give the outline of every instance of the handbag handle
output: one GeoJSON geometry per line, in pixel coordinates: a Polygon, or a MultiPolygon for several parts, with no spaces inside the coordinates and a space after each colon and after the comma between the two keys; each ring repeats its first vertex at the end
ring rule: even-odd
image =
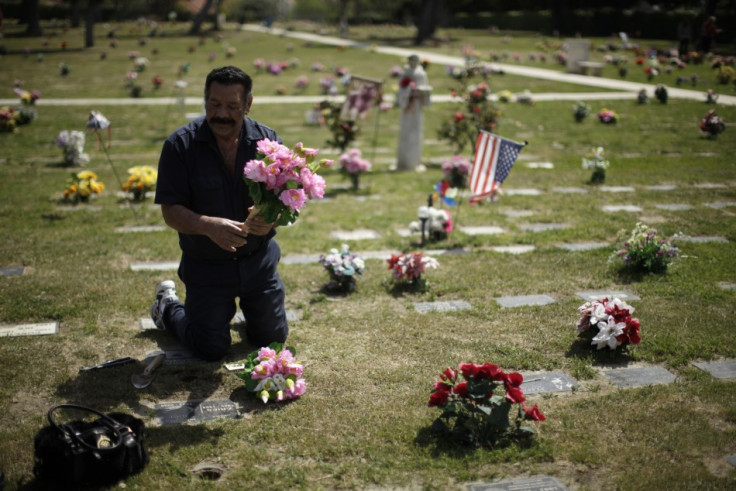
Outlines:
{"type": "Polygon", "coordinates": [[[79,405],[71,404],[58,404],[49,409],[47,416],[50,424],[60,432],[65,435],[69,436],[82,445],[92,451],[111,451],[117,449],[122,443],[124,433],[132,433],[131,429],[124,426],[116,420],[101,412],[94,409],[79,405]],[[74,409],[89,412],[101,417],[103,423],[115,433],[116,439],[111,446],[100,448],[92,446],[81,438],[74,432],[67,432],[58,424],[54,421],[53,414],[58,409],[74,409]]]}

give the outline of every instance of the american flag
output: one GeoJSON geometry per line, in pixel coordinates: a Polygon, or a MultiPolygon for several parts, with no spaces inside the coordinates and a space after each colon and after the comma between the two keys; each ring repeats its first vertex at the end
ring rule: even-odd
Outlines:
{"type": "Polygon", "coordinates": [[[502,183],[506,178],[525,143],[518,143],[488,132],[480,130],[477,140],[474,160],[470,173],[470,189],[472,193],[469,203],[475,203],[494,193],[498,183],[502,183]]]}

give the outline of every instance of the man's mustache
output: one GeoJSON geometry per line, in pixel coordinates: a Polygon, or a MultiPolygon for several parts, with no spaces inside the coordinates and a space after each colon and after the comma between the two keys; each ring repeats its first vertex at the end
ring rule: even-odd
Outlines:
{"type": "Polygon", "coordinates": [[[235,121],[233,119],[227,118],[211,118],[210,122],[214,124],[220,124],[235,125],[235,121]]]}

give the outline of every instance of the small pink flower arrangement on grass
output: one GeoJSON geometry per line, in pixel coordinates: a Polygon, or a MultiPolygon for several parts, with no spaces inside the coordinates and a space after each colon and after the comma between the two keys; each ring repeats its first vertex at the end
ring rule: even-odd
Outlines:
{"type": "Polygon", "coordinates": [[[272,343],[267,347],[263,347],[249,354],[244,363],[244,372],[237,375],[245,382],[246,390],[254,394],[262,400],[264,404],[270,401],[281,402],[297,398],[306,392],[306,383],[303,377],[304,366],[295,359],[295,350],[291,347],[285,347],[280,343],[272,343]]]}
{"type": "Polygon", "coordinates": [[[408,284],[415,287],[426,288],[426,282],[421,276],[429,269],[435,269],[439,266],[439,262],[433,257],[426,256],[421,252],[412,252],[414,253],[393,255],[387,260],[388,268],[392,273],[392,277],[395,282],[399,284],[408,284]]]}
{"type": "Polygon", "coordinates": [[[599,111],[598,116],[600,122],[606,124],[614,124],[618,122],[618,116],[616,112],[606,108],[604,108],[599,111]]]}
{"type": "Polygon", "coordinates": [[[449,182],[452,187],[463,189],[467,187],[467,181],[470,171],[471,165],[468,159],[461,155],[454,155],[454,156],[442,162],[442,169],[443,177],[449,182]]]}
{"type": "Polygon", "coordinates": [[[317,149],[304,147],[301,141],[292,149],[276,141],[264,139],[257,143],[258,157],[245,163],[244,179],[255,205],[250,216],[261,215],[266,222],[281,225],[291,224],[298,218],[300,211],[308,200],[324,198],[325,179],[316,172],[322,166],[326,167],[332,164],[332,160],[322,159],[316,163],[317,149]]]}

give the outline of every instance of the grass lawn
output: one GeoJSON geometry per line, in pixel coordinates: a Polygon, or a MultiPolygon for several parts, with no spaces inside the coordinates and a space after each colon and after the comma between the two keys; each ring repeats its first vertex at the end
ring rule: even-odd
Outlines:
{"type": "MultiPolygon", "coordinates": [[[[125,481],[125,487],[139,489],[367,489],[454,489],[466,483],[543,474],[554,476],[571,489],[734,489],[736,470],[724,458],[736,453],[736,392],[733,380],[719,380],[693,366],[694,362],[736,358],[735,293],[721,284],[736,284],[736,144],[733,136],[736,107],[673,99],[641,105],[632,99],[590,101],[592,116],[575,124],[570,101],[501,104],[498,134],[529,142],[509,175],[499,202],[450,209],[458,227],[492,225],[505,229],[498,235],[469,235],[458,228],[448,239],[426,245],[432,249],[466,248],[471,253],[438,256],[440,267],[427,273],[428,292],[392,290],[385,262],[371,258],[354,294],[341,297],[324,293],[327,274],[319,263],[280,265],[287,292],[287,308],[299,314],[289,338],[305,368],[308,391],[297,402],[263,405],[220,363],[165,365],[147,390],[134,390],[129,378],[143,369],[141,363],[82,373],[78,368],[127,355],[140,360],[171,341],[166,333],[139,330],[139,319],[147,316],[155,284],[176,272],[131,271],[132,262],[176,261],[180,255],[175,231],[118,233],[119,226],[164,225],[153,199],[132,206],[120,195],[118,181],[132,165],[157,165],[162,140],[202,106],[108,105],[98,107],[112,122],[112,146],[108,153],[98,147],[94,134],[87,134],[88,167],[107,185],[103,194],[70,210],[61,200],[70,173],[54,140],[61,130],[84,130],[90,106],[38,104],[36,121],[0,136],[0,267],[25,266],[24,276],[0,277],[0,325],[59,322],[58,335],[0,338],[0,465],[10,489],[32,489],[33,436],[44,425],[47,408],[58,402],[76,402],[105,411],[135,412],[146,419],[151,462],[144,472],[125,481]],[[426,403],[439,372],[462,362],[493,363],[508,371],[561,371],[580,382],[573,392],[530,396],[546,416],[531,444],[489,449],[460,448],[431,438],[429,428],[440,412],[426,403]],[[576,335],[580,290],[623,289],[642,298],[631,302],[642,325],[642,343],[620,352],[596,351],[576,335]],[[665,274],[626,275],[608,264],[618,230],[631,230],[638,220],[656,228],[664,235],[717,236],[724,242],[678,242],[681,253],[665,274]],[[243,417],[185,426],[155,426],[152,408],[159,401],[231,400],[241,407],[243,417]],[[598,370],[627,364],[656,364],[676,375],[675,383],[618,390],[598,370]],[[581,168],[581,158],[600,145],[610,161],[605,186],[633,187],[633,192],[612,193],[588,183],[590,171],[581,168]],[[550,305],[502,308],[496,296],[544,294],[556,299],[550,305]],[[454,313],[418,313],[414,303],[463,299],[473,308],[454,313]],[[726,132],[713,139],[703,136],[697,122],[712,107],[727,122],[726,132]],[[204,461],[220,463],[227,470],[217,483],[202,481],[190,471],[204,461]],[[595,251],[567,252],[559,244],[592,241],[611,244],[595,251]],[[602,108],[614,109],[621,118],[617,125],[601,125],[594,114],[602,108]],[[534,245],[533,252],[517,255],[494,252],[492,246],[534,245]],[[563,224],[564,228],[530,233],[524,224],[563,224]],[[637,205],[642,212],[604,212],[606,205],[637,205]],[[540,190],[537,196],[511,193],[524,187],[540,190]],[[531,162],[552,162],[554,169],[531,168],[531,162]],[[662,204],[691,205],[689,209],[669,211],[662,204]],[[582,188],[586,193],[562,194],[558,188],[582,188]],[[671,192],[648,186],[673,185],[671,192]]],[[[118,46],[110,47],[104,26],[98,26],[96,48],[81,49],[82,32],[50,27],[48,40],[7,37],[0,82],[11,99],[15,79],[47,98],[123,98],[133,50],[149,58],[150,64],[139,76],[144,98],[171,95],[179,67],[188,63],[186,96],[199,97],[206,72],[228,62],[253,72],[256,98],[250,116],[276,129],[287,145],[303,142],[336,157],[324,144],[329,131],[303,123],[311,104],[258,104],[258,95],[274,95],[278,84],[294,95],[293,81],[302,73],[311,79],[305,95],[319,95],[318,81],[337,67],[394,84],[387,73],[402,60],[372,52],[300,44],[286,38],[229,30],[219,40],[183,37],[184,26],[165,26],[152,38],[148,28],[125,24],[117,30],[118,46]],[[253,71],[255,58],[294,62],[280,77],[253,71]],[[156,73],[165,79],[157,92],[149,81],[156,73]],[[58,75],[60,61],[72,67],[68,76],[58,75]],[[323,73],[310,71],[316,61],[327,67],[323,73]]],[[[369,115],[355,144],[374,164],[354,193],[338,170],[326,170],[328,201],[308,204],[298,222],[277,232],[282,255],[325,254],[341,244],[330,232],[365,228],[380,232],[381,238],[349,243],[352,251],[419,250],[418,237],[400,236],[441,177],[440,163],[454,152],[435,136],[441,121],[457,110],[452,103],[434,103],[425,110],[425,173],[399,173],[389,170],[396,153],[399,113],[394,109],[369,115]]],[[[465,43],[483,51],[538,52],[540,40],[533,36],[507,38],[465,31],[448,33],[449,43],[431,48],[459,56],[465,43]]],[[[488,80],[493,91],[571,92],[595,90],[498,74],[488,80]]],[[[734,95],[733,85],[720,86],[706,64],[683,69],[699,75],[699,88],[734,95]]],[[[456,85],[440,65],[428,68],[435,94],[448,93],[456,85]]],[[[355,28],[356,39],[399,39],[407,33],[387,26],[371,33],[355,28]]],[[[240,361],[251,350],[235,326],[230,361],[240,361]]],[[[662,75],[662,82],[673,87],[677,72],[662,75]]],[[[607,66],[603,76],[616,77],[615,67],[607,66]]],[[[646,78],[632,67],[630,77],[646,78]]]]}

